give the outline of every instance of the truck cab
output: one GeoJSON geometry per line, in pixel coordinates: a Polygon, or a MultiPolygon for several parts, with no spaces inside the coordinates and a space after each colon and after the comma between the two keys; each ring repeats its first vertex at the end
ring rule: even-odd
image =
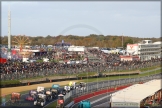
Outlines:
{"type": "Polygon", "coordinates": [[[78,106],[78,108],[91,108],[91,106],[90,101],[86,100],[84,100],[80,102],[78,106]]]}
{"type": "Polygon", "coordinates": [[[60,89],[60,85],[58,84],[53,84],[50,90],[52,92],[52,96],[53,98],[57,96],[59,93],[60,89]]]}

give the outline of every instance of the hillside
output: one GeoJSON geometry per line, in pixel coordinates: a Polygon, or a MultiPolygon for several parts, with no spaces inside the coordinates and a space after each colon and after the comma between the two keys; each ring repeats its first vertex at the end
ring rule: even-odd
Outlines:
{"type": "MultiPolygon", "coordinates": [[[[31,41],[31,45],[42,45],[40,44],[49,45],[49,44],[53,45],[58,42],[62,42],[60,41],[64,40],[64,42],[68,42],[72,44],[72,45],[85,46],[90,47],[94,46],[103,47],[121,47],[122,45],[122,36],[117,36],[107,35],[107,36],[91,34],[92,35],[86,36],[75,36],[71,35],[63,36],[59,35],[61,36],[49,36],[51,35],[45,36],[38,36],[34,37],[28,36],[32,42],[31,41]]],[[[139,42],[144,39],[148,39],[154,41],[152,42],[159,41],[162,39],[160,38],[142,38],[127,36],[123,36],[123,43],[125,48],[126,46],[126,44],[129,43],[135,43],[139,42]]],[[[5,37],[1,37],[1,44],[7,44],[8,40],[7,41],[7,36],[3,36],[5,37]]],[[[13,36],[10,38],[12,39],[15,37],[13,36]]]]}

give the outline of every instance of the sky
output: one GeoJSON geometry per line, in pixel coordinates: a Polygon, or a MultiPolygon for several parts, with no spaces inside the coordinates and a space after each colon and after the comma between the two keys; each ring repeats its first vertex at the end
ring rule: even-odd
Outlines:
{"type": "Polygon", "coordinates": [[[75,2],[69,1],[65,2],[22,2],[1,2],[1,25],[2,29],[1,32],[1,36],[8,35],[8,11],[10,5],[11,17],[11,35],[17,35],[22,34],[20,35],[35,36],[45,36],[49,35],[53,36],[64,35],[71,35],[86,36],[91,34],[114,35],[122,35],[135,37],[146,38],[150,38],[154,37],[159,38],[161,35],[160,31],[161,25],[161,7],[160,2],[136,2],[138,1],[130,2],[112,2],[108,1],[96,2],[85,2],[81,1],[75,2]]]}

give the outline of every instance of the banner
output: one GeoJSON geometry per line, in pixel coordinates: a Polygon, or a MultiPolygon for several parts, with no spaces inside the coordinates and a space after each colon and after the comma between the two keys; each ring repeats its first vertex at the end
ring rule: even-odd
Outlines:
{"type": "Polygon", "coordinates": [[[140,108],[140,107],[139,103],[127,102],[112,102],[111,105],[112,108],[140,108]]]}
{"type": "Polygon", "coordinates": [[[6,59],[2,58],[0,58],[0,63],[6,63],[8,61],[6,59]]]}

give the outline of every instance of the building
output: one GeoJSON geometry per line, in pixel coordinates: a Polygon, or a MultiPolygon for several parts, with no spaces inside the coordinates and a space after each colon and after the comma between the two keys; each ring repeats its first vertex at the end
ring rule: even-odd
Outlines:
{"type": "Polygon", "coordinates": [[[85,46],[70,46],[69,48],[68,46],[68,51],[71,52],[84,52],[85,50],[85,46]]]}
{"type": "Polygon", "coordinates": [[[139,56],[140,60],[142,61],[146,60],[150,60],[152,58],[161,58],[162,46],[161,42],[160,41],[158,42],[154,42],[154,43],[150,40],[144,40],[140,43],[134,44],[127,44],[127,55],[134,55],[139,56]]]}
{"type": "Polygon", "coordinates": [[[110,104],[111,108],[142,108],[145,104],[149,104],[150,102],[150,105],[153,101],[157,100],[159,102],[162,98],[162,94],[161,96],[162,92],[161,82],[162,80],[160,79],[156,80],[152,80],[148,82],[141,84],[135,84],[131,86],[116,92],[112,94],[110,100],[110,104]]]}
{"type": "Polygon", "coordinates": [[[120,55],[120,60],[123,61],[127,61],[140,60],[139,57],[140,56],[128,56],[120,55]]]}
{"type": "Polygon", "coordinates": [[[67,47],[71,46],[71,43],[66,42],[62,43],[63,42],[57,42],[57,43],[53,45],[56,47],[67,47]]]}

